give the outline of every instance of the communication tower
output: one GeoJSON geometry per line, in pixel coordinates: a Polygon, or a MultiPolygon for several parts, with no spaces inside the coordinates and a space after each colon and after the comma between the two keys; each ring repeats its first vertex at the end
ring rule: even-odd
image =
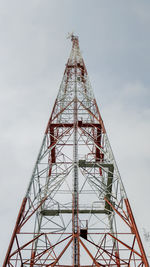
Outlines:
{"type": "Polygon", "coordinates": [[[37,267],[41,266],[50,267],[56,266],[63,267],[91,267],[108,266],[115,267],[125,266],[136,267],[149,266],[131,208],[120,175],[107,135],[105,127],[96,102],[89,80],[87,71],[80,50],[78,37],[71,34],[72,50],[66,65],[63,77],[57,97],[49,120],[26,194],[22,202],[13,233],[4,262],[3,267],[37,267]]]}

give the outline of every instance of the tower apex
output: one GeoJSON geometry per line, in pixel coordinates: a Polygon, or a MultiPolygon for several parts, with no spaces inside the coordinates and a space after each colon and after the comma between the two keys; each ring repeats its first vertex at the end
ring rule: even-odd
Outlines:
{"type": "Polygon", "coordinates": [[[68,33],[67,39],[71,39],[72,42],[77,41],[79,41],[79,36],[74,34],[74,32],[70,32],[72,33],[68,33]]]}

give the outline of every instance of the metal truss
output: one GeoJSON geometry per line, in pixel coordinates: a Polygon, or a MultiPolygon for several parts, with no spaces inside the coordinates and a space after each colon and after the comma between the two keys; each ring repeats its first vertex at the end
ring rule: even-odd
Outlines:
{"type": "Polygon", "coordinates": [[[26,194],[23,200],[3,266],[16,267],[21,266],[28,267],[43,266],[47,267],[60,266],[80,266],[84,267],[97,266],[132,266],[136,267],[149,266],[128,199],[123,185],[98,107],[89,81],[87,71],[79,49],[79,42],[77,36],[71,35],[72,47],[70,56],[67,63],[61,85],[47,126],[42,144],[26,194]]]}

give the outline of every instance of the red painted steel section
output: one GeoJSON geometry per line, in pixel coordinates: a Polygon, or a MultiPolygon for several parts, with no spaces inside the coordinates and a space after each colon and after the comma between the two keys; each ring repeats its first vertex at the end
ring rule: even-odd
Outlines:
{"type": "Polygon", "coordinates": [[[131,209],[130,204],[128,199],[126,199],[124,200],[126,205],[129,217],[132,224],[132,230],[133,232],[136,236],[137,240],[141,253],[143,261],[143,262],[145,265],[145,267],[149,267],[148,261],[147,259],[143,245],[138,231],[134,217],[131,209]]]}
{"type": "Polygon", "coordinates": [[[82,241],[80,238],[80,242],[81,244],[88,254],[93,261],[93,262],[97,267],[104,266],[106,265],[100,264],[99,264],[90,252],[87,247],[82,241]]]}
{"type": "Polygon", "coordinates": [[[6,267],[7,264],[9,259],[10,254],[13,244],[15,238],[17,233],[18,233],[18,228],[20,231],[19,224],[22,217],[22,215],[24,211],[27,199],[26,197],[25,197],[22,202],[22,203],[17,219],[16,223],[12,236],[8,249],[3,265],[3,267],[6,267]]]}
{"type": "Polygon", "coordinates": [[[119,253],[117,251],[115,252],[116,260],[117,267],[120,267],[121,266],[120,263],[119,253]]]}
{"type": "Polygon", "coordinates": [[[53,264],[47,265],[47,267],[50,266],[54,267],[62,256],[73,240],[73,238],[70,239],[70,240],[64,248],[57,258],[53,264]]]}
{"type": "Polygon", "coordinates": [[[30,267],[33,267],[34,266],[35,252],[36,251],[32,251],[31,254],[31,258],[30,267]]]}
{"type": "MultiPolygon", "coordinates": [[[[55,143],[54,131],[54,127],[51,127],[50,125],[50,133],[51,145],[52,147],[55,143]]],[[[51,159],[52,163],[55,163],[56,161],[56,155],[55,150],[55,146],[54,146],[51,151],[51,159]]]]}
{"type": "Polygon", "coordinates": [[[120,217],[121,219],[122,217],[122,219],[129,227],[130,229],[131,227],[131,226],[127,220],[128,219],[125,219],[122,215],[112,204],[112,203],[109,202],[106,197],[104,199],[110,206],[120,217]]]}

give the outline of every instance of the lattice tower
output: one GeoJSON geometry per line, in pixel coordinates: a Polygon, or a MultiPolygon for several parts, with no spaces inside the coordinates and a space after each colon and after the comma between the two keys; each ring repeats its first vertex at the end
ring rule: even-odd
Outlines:
{"type": "Polygon", "coordinates": [[[70,56],[66,65],[62,81],[60,87],[50,118],[47,125],[43,140],[26,194],[23,200],[18,216],[14,230],[3,266],[16,267],[22,266],[26,267],[53,266],[67,267],[72,266],[92,267],[99,266],[132,266],[136,267],[149,266],[139,234],[133,215],[115,160],[99,110],[89,80],[87,72],[79,47],[79,41],[77,36],[71,35],[72,44],[72,48],[70,56]]]}

